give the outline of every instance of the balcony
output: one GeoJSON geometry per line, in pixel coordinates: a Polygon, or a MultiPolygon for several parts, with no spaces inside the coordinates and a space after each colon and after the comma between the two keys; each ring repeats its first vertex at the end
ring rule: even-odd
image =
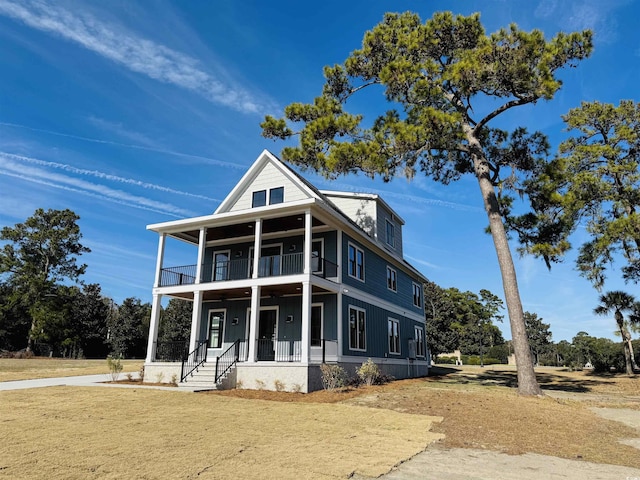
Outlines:
{"type": "MultiPolygon", "coordinates": [[[[201,276],[201,283],[248,279],[252,277],[253,269],[253,259],[234,259],[226,261],[203,265],[201,276]]],[[[258,264],[258,278],[300,274],[304,272],[304,253],[293,253],[289,254],[260,257],[258,264]]],[[[188,265],[164,268],[161,270],[160,287],[195,284],[197,265],[188,265]]],[[[316,257],[311,260],[313,274],[324,278],[337,277],[337,265],[323,258],[316,257]]]]}

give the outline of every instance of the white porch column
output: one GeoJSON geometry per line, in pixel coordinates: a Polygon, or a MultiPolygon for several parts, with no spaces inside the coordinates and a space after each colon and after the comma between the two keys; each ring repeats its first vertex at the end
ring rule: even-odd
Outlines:
{"type": "Polygon", "coordinates": [[[147,352],[145,363],[152,363],[155,359],[156,347],[161,309],[161,303],[162,295],[153,294],[153,297],[148,341],[147,352]]]}
{"type": "Polygon", "coordinates": [[[202,273],[202,268],[204,260],[204,256],[206,243],[206,232],[207,230],[205,226],[200,229],[199,235],[198,256],[198,261],[196,267],[196,273],[195,284],[201,283],[202,273]]]}
{"type": "Polygon", "coordinates": [[[302,315],[301,338],[301,347],[302,351],[301,360],[302,364],[308,364],[310,352],[310,332],[311,310],[311,286],[309,280],[302,283],[302,315]]]}
{"type": "Polygon", "coordinates": [[[159,236],[158,248],[157,257],[155,277],[154,284],[154,289],[160,286],[163,261],[165,247],[166,233],[161,233],[159,236]]]}
{"type": "Polygon", "coordinates": [[[192,314],[191,332],[190,339],[189,348],[189,352],[194,350],[199,339],[202,311],[202,291],[195,291],[194,294],[192,314]]]}
{"type": "Polygon", "coordinates": [[[310,210],[305,210],[305,222],[304,245],[304,267],[303,274],[311,274],[311,261],[312,239],[312,216],[310,210]]]}
{"type": "Polygon", "coordinates": [[[256,349],[257,329],[257,325],[259,316],[261,287],[259,286],[252,286],[252,290],[251,305],[249,326],[248,339],[248,357],[247,361],[252,363],[256,361],[256,349]]]}
{"type": "Polygon", "coordinates": [[[253,267],[252,278],[258,278],[258,273],[259,262],[261,251],[261,229],[262,221],[259,217],[255,222],[254,231],[254,250],[253,267]]]}
{"type": "Polygon", "coordinates": [[[336,258],[337,268],[337,280],[340,285],[342,282],[342,267],[343,263],[342,252],[342,230],[338,230],[337,233],[337,250],[336,248],[337,254],[336,258]]]}

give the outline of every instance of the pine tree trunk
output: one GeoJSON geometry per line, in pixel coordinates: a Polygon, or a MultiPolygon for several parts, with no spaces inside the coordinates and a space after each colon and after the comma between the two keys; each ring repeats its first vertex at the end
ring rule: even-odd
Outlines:
{"type": "MultiPolygon", "coordinates": [[[[489,170],[486,160],[474,154],[474,167],[482,195],[500,268],[512,335],[512,341],[517,365],[518,391],[519,395],[543,395],[536,379],[529,343],[526,331],[523,312],[513,260],[494,188],[489,177],[489,170]]],[[[469,138],[471,145],[479,148],[479,144],[475,138],[469,138]]]]}

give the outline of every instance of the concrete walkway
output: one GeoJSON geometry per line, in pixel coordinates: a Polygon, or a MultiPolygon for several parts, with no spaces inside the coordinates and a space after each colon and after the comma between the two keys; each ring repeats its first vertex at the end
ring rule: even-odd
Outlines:
{"type": "MultiPolygon", "coordinates": [[[[122,384],[110,383],[104,383],[111,381],[111,374],[100,374],[98,375],[88,375],[64,377],[48,378],[24,380],[0,382],[0,391],[5,391],[47,387],[60,386],[84,386],[116,388],[154,389],[176,391],[190,391],[187,389],[181,389],[173,387],[122,384]]],[[[136,379],[140,377],[137,372],[131,372],[132,379],[136,379]]],[[[127,373],[122,373],[119,378],[123,379],[127,378],[127,373]]]]}

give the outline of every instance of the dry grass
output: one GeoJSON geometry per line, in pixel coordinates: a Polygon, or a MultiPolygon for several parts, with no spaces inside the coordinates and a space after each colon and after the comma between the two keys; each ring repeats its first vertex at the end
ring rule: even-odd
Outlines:
{"type": "MultiPolygon", "coordinates": [[[[80,375],[105,374],[110,373],[105,359],[97,360],[80,360],[53,358],[36,357],[27,359],[12,359],[0,358],[0,381],[9,381],[56,377],[64,377],[80,375]]],[[[144,362],[143,360],[123,360],[124,372],[133,372],[138,371],[144,362]]]]}
{"type": "Polygon", "coordinates": [[[0,423],[4,440],[0,445],[0,478],[60,479],[173,478],[245,478],[312,479],[345,478],[354,472],[364,475],[377,476],[387,471],[395,464],[420,452],[439,435],[429,432],[434,418],[349,405],[269,402],[178,392],[122,389],[53,387],[45,389],[0,392],[0,423]]]}
{"type": "MultiPolygon", "coordinates": [[[[594,405],[618,406],[640,409],[640,397],[633,397],[640,379],[623,376],[595,376],[587,372],[570,372],[557,369],[537,369],[538,380],[547,392],[564,392],[569,398],[555,399],[550,397],[540,398],[519,397],[515,391],[516,373],[514,367],[498,366],[494,369],[475,367],[433,369],[441,374],[423,379],[398,381],[387,385],[339,392],[316,392],[303,396],[306,402],[341,402],[390,410],[400,412],[444,417],[444,421],[434,426],[433,431],[445,434],[444,447],[481,448],[513,454],[532,453],[640,468],[640,456],[637,449],[617,443],[620,439],[640,437],[640,432],[613,421],[603,419],[587,408],[594,405]],[[621,404],[621,396],[627,400],[621,404]]],[[[294,401],[298,394],[239,390],[211,394],[285,401],[294,401]]]]}

